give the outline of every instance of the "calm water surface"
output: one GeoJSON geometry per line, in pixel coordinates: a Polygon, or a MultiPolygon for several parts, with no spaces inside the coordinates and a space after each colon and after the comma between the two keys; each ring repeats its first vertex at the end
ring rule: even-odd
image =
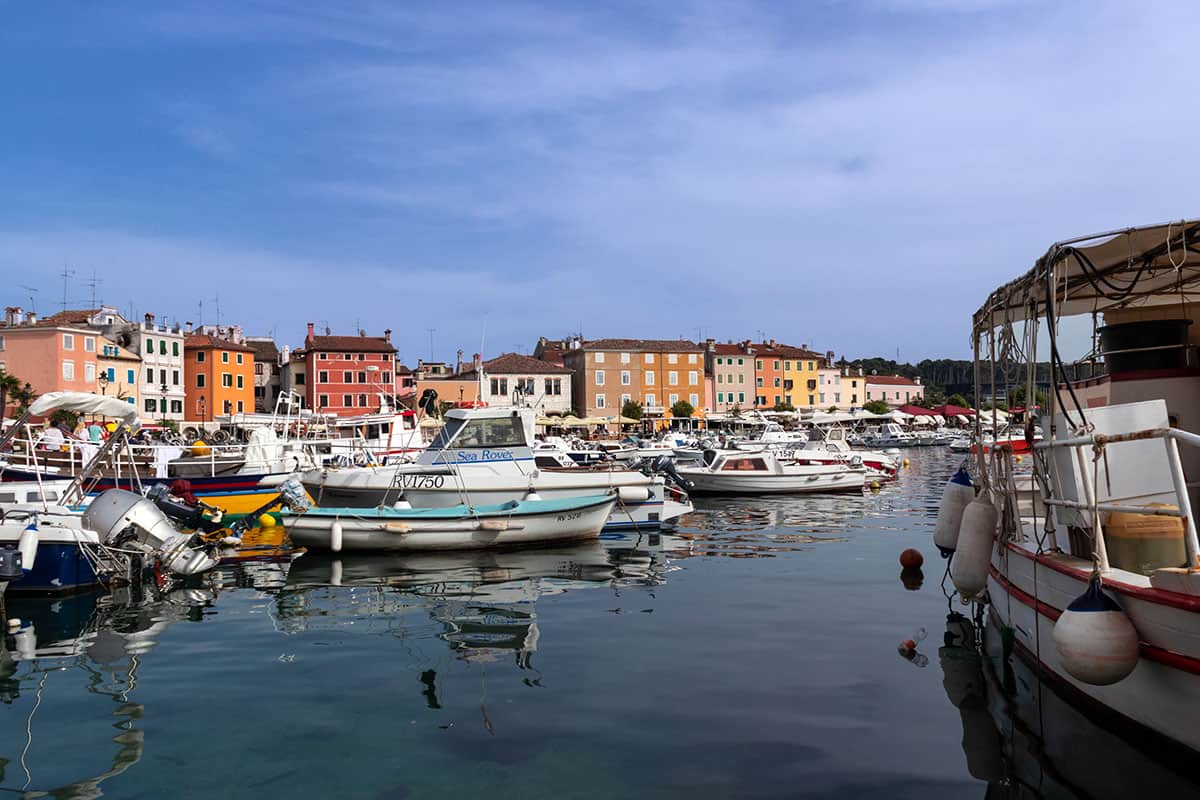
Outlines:
{"type": "Polygon", "coordinates": [[[942,450],[909,451],[912,467],[877,495],[707,500],[671,535],[615,538],[562,550],[335,560],[306,554],[291,564],[257,563],[222,569],[211,588],[131,605],[94,597],[10,602],[10,613],[28,620],[22,635],[9,638],[0,668],[0,794],[67,797],[255,797],[424,798],[478,792],[491,798],[732,797],[1083,797],[1178,778],[1060,704],[1018,665],[996,680],[1017,687],[1015,699],[961,689],[983,685],[976,665],[941,647],[948,605],[939,585],[943,569],[929,540],[940,489],[958,462],[942,450]],[[1122,773],[1098,789],[1077,778],[1079,750],[1052,739],[1060,729],[1094,737],[1122,773]],[[924,584],[912,591],[901,582],[897,554],[910,546],[927,556],[924,584]],[[901,658],[896,645],[922,627],[930,632],[917,658],[901,658]],[[1033,702],[1062,717],[1061,727],[1019,716],[1033,702]]]}

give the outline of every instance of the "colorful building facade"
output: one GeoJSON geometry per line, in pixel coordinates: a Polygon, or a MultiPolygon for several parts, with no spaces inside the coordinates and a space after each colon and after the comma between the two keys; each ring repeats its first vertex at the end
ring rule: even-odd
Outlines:
{"type": "Polygon", "coordinates": [[[381,395],[391,406],[398,391],[395,381],[396,348],[391,344],[391,330],[386,330],[383,337],[370,337],[361,332],[358,336],[315,335],[313,323],[308,323],[304,350],[291,355],[304,361],[305,386],[304,395],[306,406],[319,412],[341,416],[356,416],[376,412],[380,407],[381,395]]]}
{"type": "Polygon", "coordinates": [[[644,415],[662,415],[679,400],[686,401],[702,413],[704,405],[705,352],[702,346],[687,340],[602,339],[577,343],[563,353],[564,365],[571,370],[574,409],[578,415],[604,417],[619,415],[624,403],[631,400],[642,403],[644,415]]]}
{"type": "Polygon", "coordinates": [[[184,377],[186,389],[185,415],[187,419],[199,422],[210,422],[217,416],[254,412],[254,350],[248,346],[207,334],[194,334],[184,339],[187,352],[184,377]]]}

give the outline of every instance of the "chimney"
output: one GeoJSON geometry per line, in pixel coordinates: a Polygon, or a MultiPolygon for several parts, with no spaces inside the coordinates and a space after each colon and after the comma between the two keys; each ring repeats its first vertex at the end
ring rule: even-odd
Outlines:
{"type": "Polygon", "coordinates": [[[865,377],[864,374],[864,369],[861,367],[858,368],[858,373],[859,377],[865,377]]]}
{"type": "Polygon", "coordinates": [[[769,340],[769,347],[773,349],[776,347],[776,342],[773,338],[769,340]]]}
{"type": "Polygon", "coordinates": [[[315,335],[314,332],[314,322],[308,322],[305,343],[305,347],[307,348],[311,347],[315,335]]]}
{"type": "Polygon", "coordinates": [[[28,325],[35,325],[38,319],[37,313],[33,311],[29,311],[26,315],[26,321],[28,325]]]}
{"type": "Polygon", "coordinates": [[[833,366],[835,359],[835,352],[831,350],[826,352],[826,356],[827,366],[833,366]]]}
{"type": "Polygon", "coordinates": [[[458,348],[456,358],[455,374],[458,374],[462,372],[463,359],[463,350],[458,348]]]}
{"type": "Polygon", "coordinates": [[[472,364],[475,371],[479,373],[481,369],[481,355],[478,353],[474,353],[472,359],[472,364]]]}
{"type": "Polygon", "coordinates": [[[715,339],[711,338],[707,338],[705,342],[705,349],[711,353],[715,352],[715,339]]]}
{"type": "Polygon", "coordinates": [[[360,337],[364,337],[367,335],[366,334],[365,330],[360,328],[359,333],[360,337]]]}
{"type": "Polygon", "coordinates": [[[185,322],[184,333],[187,335],[191,335],[193,332],[193,324],[190,320],[185,322]]]}
{"type": "Polygon", "coordinates": [[[809,348],[808,344],[806,343],[802,343],[799,347],[803,350],[808,350],[809,348]]]}
{"type": "Polygon", "coordinates": [[[154,313],[146,313],[144,317],[146,328],[153,329],[155,317],[154,313]]]}
{"type": "Polygon", "coordinates": [[[391,344],[391,339],[392,329],[385,329],[384,334],[384,339],[387,343],[391,344]]]}
{"type": "Polygon", "coordinates": [[[916,385],[920,386],[921,385],[921,380],[920,376],[917,376],[914,380],[916,385]]]}
{"type": "Polygon", "coordinates": [[[279,365],[287,365],[290,361],[290,346],[284,345],[281,349],[279,355],[279,365]]]}
{"type": "Polygon", "coordinates": [[[18,325],[21,323],[23,316],[23,310],[19,307],[6,307],[6,324],[13,326],[18,325]]]}

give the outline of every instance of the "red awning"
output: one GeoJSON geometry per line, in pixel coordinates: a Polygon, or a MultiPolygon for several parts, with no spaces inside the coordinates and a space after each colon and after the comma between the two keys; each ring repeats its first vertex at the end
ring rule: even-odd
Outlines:
{"type": "Polygon", "coordinates": [[[936,407],[931,411],[944,417],[950,417],[959,415],[972,416],[976,413],[974,410],[954,405],[946,405],[936,407]]]}
{"type": "Polygon", "coordinates": [[[899,407],[897,410],[910,415],[921,416],[936,416],[938,412],[934,410],[914,405],[908,404],[899,407]]]}

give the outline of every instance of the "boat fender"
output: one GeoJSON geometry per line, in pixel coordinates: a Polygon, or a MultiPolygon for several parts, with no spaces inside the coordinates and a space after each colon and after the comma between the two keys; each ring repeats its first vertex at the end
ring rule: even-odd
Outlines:
{"type": "Polygon", "coordinates": [[[1093,576],[1085,593],[1073,600],[1054,625],[1053,636],[1061,663],[1068,673],[1083,683],[1101,686],[1117,683],[1129,675],[1137,665],[1139,657],[1139,636],[1131,620],[1114,600],[1103,591],[1099,576],[1093,576]]]}
{"type": "Polygon", "coordinates": [[[934,533],[934,543],[943,558],[949,558],[956,548],[963,514],[968,504],[976,497],[970,476],[965,467],[961,467],[946,484],[939,507],[934,533]]]}
{"type": "Polygon", "coordinates": [[[343,566],[341,559],[336,559],[332,561],[330,568],[330,584],[333,586],[342,586],[343,566]]]}
{"type": "Polygon", "coordinates": [[[950,576],[962,599],[973,599],[985,589],[998,520],[998,513],[986,492],[968,504],[963,513],[956,549],[950,565],[950,576]]]}
{"type": "Polygon", "coordinates": [[[479,530],[502,532],[509,529],[508,519],[482,519],[479,523],[479,530]]]}
{"type": "Polygon", "coordinates": [[[33,568],[36,558],[39,540],[38,530],[35,523],[32,522],[23,529],[18,541],[18,551],[20,555],[20,565],[24,573],[28,573],[33,568]]]}
{"type": "Polygon", "coordinates": [[[542,497],[531,487],[524,497],[522,501],[529,502],[538,502],[542,500],[542,497]]]}
{"type": "Polygon", "coordinates": [[[409,510],[413,508],[412,504],[408,501],[402,497],[395,502],[392,507],[397,510],[409,510]]]}
{"type": "Polygon", "coordinates": [[[618,497],[621,503],[639,503],[646,502],[650,497],[650,493],[649,489],[643,486],[622,486],[618,488],[618,497]]]}
{"type": "Polygon", "coordinates": [[[330,549],[334,552],[341,552],[343,545],[343,527],[340,520],[335,520],[332,524],[330,530],[330,549]]]}

